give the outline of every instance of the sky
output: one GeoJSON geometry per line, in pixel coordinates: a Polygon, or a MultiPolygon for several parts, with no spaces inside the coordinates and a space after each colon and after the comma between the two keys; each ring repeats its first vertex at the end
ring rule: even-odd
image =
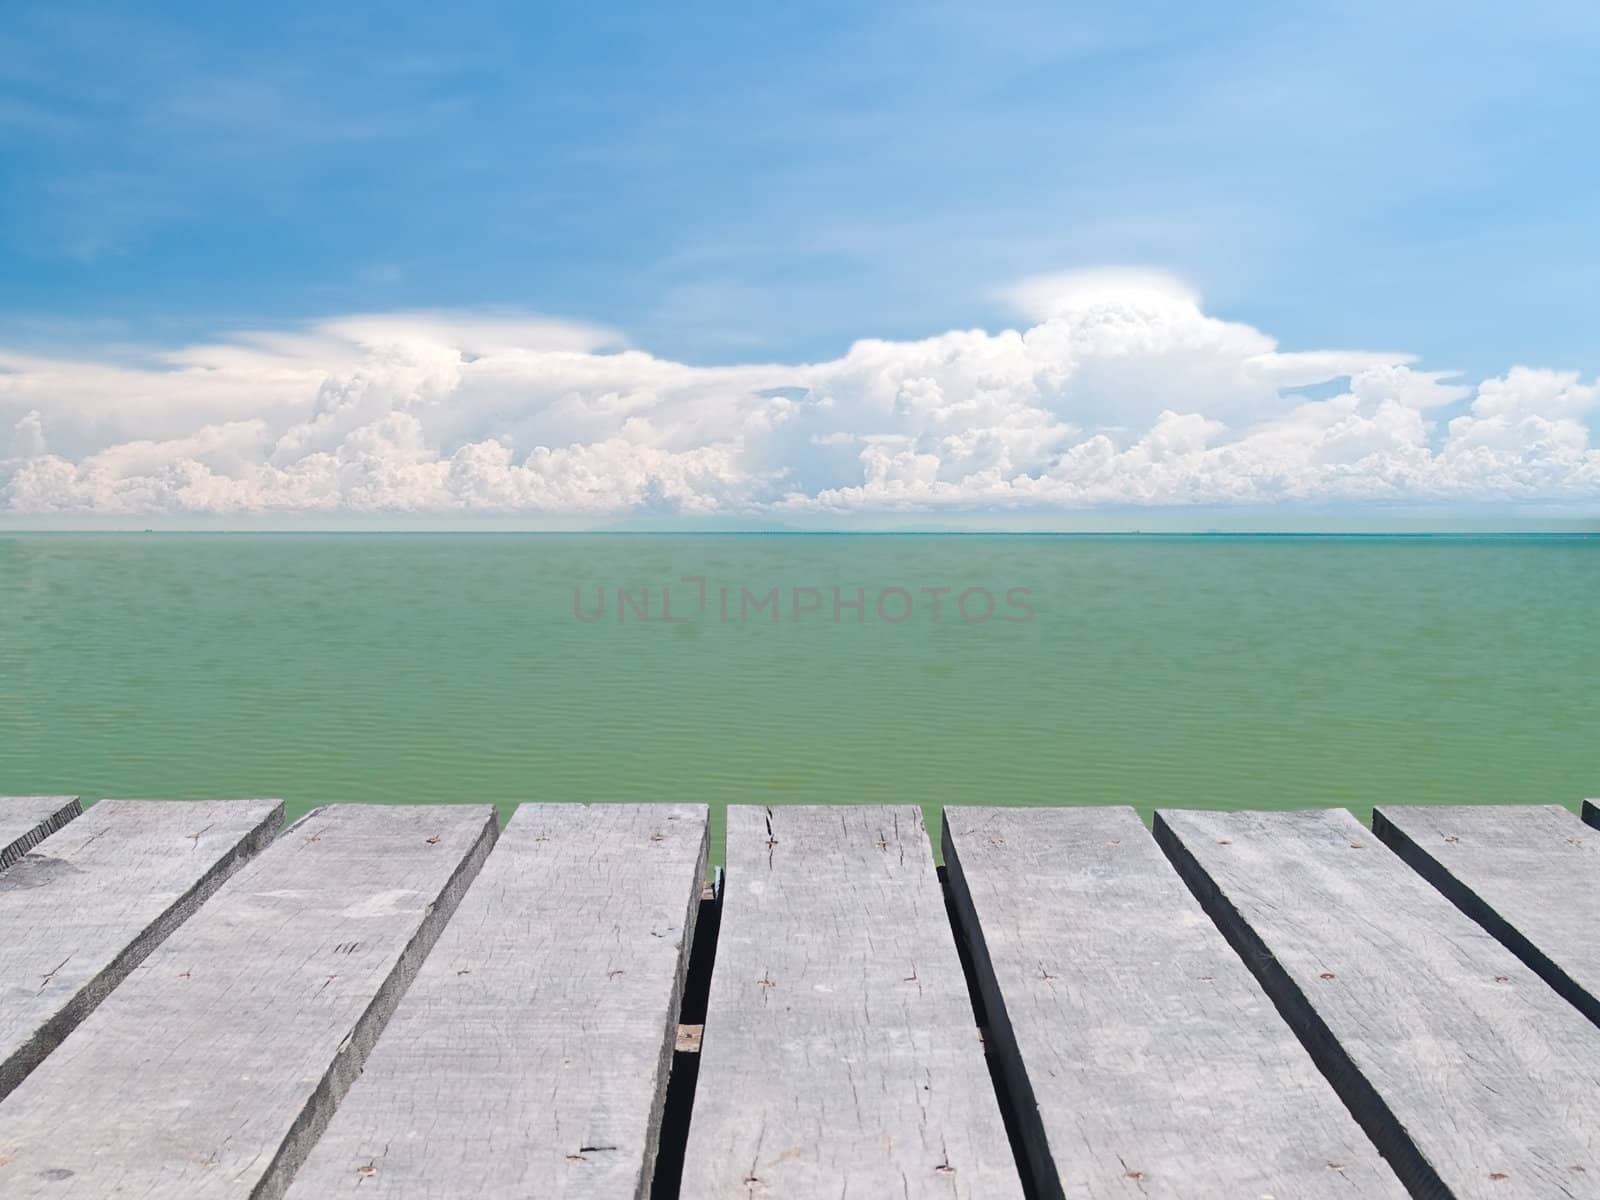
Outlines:
{"type": "Polygon", "coordinates": [[[865,519],[870,513],[1075,512],[1109,506],[1494,505],[1600,512],[1600,234],[1597,229],[1600,9],[1592,4],[856,4],[282,4],[254,7],[9,2],[0,29],[0,514],[515,513],[865,519]]]}

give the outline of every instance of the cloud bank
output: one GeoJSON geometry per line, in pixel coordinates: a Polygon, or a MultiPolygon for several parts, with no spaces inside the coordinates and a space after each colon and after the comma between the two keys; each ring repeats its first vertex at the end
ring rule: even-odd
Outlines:
{"type": "Polygon", "coordinates": [[[748,515],[1042,511],[1114,506],[1511,502],[1574,504],[1600,501],[1600,456],[1590,428],[1600,411],[1600,386],[1571,372],[1522,367],[1472,385],[1417,367],[1409,354],[1345,351],[1283,352],[1264,331],[1207,315],[1198,297],[1176,280],[1148,272],[1095,271],[1026,280],[1008,294],[1030,324],[1005,332],[953,331],[915,342],[864,340],[827,363],[694,367],[628,348],[609,330],[543,319],[422,313],[351,317],[112,362],[0,351],[0,512],[19,514],[353,514],[748,515]]]}

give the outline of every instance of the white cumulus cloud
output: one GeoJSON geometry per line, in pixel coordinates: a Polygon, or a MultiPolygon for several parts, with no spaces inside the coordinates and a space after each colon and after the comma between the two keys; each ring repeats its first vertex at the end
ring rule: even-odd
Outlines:
{"type": "Polygon", "coordinates": [[[1022,329],[953,331],[918,341],[862,340],[831,362],[697,367],[646,354],[604,328],[535,318],[432,313],[366,314],[121,360],[0,353],[0,512],[142,514],[765,514],[1044,510],[1110,505],[1255,505],[1279,502],[1592,502],[1600,498],[1600,458],[1591,426],[1600,409],[1600,385],[1570,372],[1522,367],[1472,385],[1420,367],[1405,353],[1281,350],[1266,332],[1207,314],[1194,291],[1157,272],[1098,271],[1039,277],[1007,292],[1029,323],[1022,329]]]}

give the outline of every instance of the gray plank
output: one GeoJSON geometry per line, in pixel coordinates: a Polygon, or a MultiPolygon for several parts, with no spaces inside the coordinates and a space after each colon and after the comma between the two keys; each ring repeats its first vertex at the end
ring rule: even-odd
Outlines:
{"type": "Polygon", "coordinates": [[[1600,943],[1595,942],[1600,916],[1600,833],[1560,806],[1384,806],[1374,811],[1373,832],[1464,911],[1488,930],[1590,1020],[1600,1025],[1600,943]]]}
{"type": "Polygon", "coordinates": [[[75,818],[82,812],[79,798],[64,796],[27,796],[23,797],[0,797],[0,871],[5,870],[51,833],[75,818]]]}
{"type": "Polygon", "coordinates": [[[204,906],[146,959],[0,1106],[0,1193],[9,1199],[126,1197],[144,1200],[277,1199],[355,1076],[391,1011],[494,840],[494,815],[490,806],[337,806],[311,813],[228,880],[204,906]]]}
{"type": "Polygon", "coordinates": [[[292,1200],[351,1194],[367,1197],[612,1197],[625,1200],[648,1197],[682,988],[707,853],[707,807],[700,805],[526,805],[518,809],[442,937],[396,1011],[353,1088],[287,1193],[292,1200]]]}
{"type": "Polygon", "coordinates": [[[1156,837],[1246,960],[1414,1195],[1464,1199],[1600,1196],[1600,1031],[1552,991],[1529,968],[1395,856],[1346,811],[1267,813],[1158,812],[1156,837]]]}
{"type": "Polygon", "coordinates": [[[107,800],[45,840],[0,878],[0,1099],[8,1094],[158,945],[202,904],[237,868],[271,842],[282,823],[283,807],[279,801],[176,802],[107,800]]]}
{"type": "Polygon", "coordinates": [[[1210,1198],[1400,1196],[1407,1194],[1262,990],[1170,866],[1132,808],[1001,809],[952,807],[945,810],[944,855],[957,913],[972,952],[991,1037],[1021,1114],[1023,1135],[1042,1196],[1210,1198]]]}
{"type": "Polygon", "coordinates": [[[712,981],[681,1194],[698,1200],[760,1198],[852,1200],[935,1197],[1021,1197],[1020,1183],[986,1065],[920,812],[916,807],[735,807],[728,813],[727,862],[716,966],[712,981]]]}

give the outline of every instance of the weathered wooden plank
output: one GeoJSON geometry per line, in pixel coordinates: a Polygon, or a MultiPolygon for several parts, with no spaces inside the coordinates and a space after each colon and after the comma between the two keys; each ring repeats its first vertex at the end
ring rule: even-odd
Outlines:
{"type": "Polygon", "coordinates": [[[1600,1197],[1600,1033],[1510,952],[1384,847],[1346,811],[1267,813],[1158,812],[1156,837],[1242,955],[1414,1195],[1497,1198],[1600,1197]]]}
{"type": "Polygon", "coordinates": [[[787,807],[729,809],[727,863],[716,967],[712,980],[681,1194],[701,1200],[963,1197],[1020,1197],[1020,1183],[983,1055],[921,815],[915,807],[787,807]]]}
{"type": "Polygon", "coordinates": [[[1384,806],[1374,810],[1373,831],[1466,914],[1476,920],[1589,1019],[1600,1025],[1600,947],[1594,937],[1600,922],[1600,834],[1559,806],[1384,806]]]}
{"type": "Polygon", "coordinates": [[[279,801],[174,802],[106,800],[40,844],[0,878],[0,1099],[11,1092],[162,940],[187,919],[237,868],[271,842],[282,823],[283,807],[279,801]]]}
{"type": "Polygon", "coordinates": [[[991,1052],[998,1054],[1021,1119],[1023,1137],[1042,1196],[1184,1198],[1406,1196],[1402,1187],[1256,982],[1180,880],[1131,808],[1008,809],[951,807],[945,810],[944,856],[955,907],[969,944],[987,1015],[991,1052]]]}
{"type": "Polygon", "coordinates": [[[0,797],[0,872],[9,867],[47,836],[81,814],[80,798],[61,796],[28,796],[24,797],[0,797]]]}
{"type": "Polygon", "coordinates": [[[490,806],[336,806],[311,813],[227,881],[0,1104],[0,1194],[11,1200],[68,1196],[195,1200],[279,1197],[353,1079],[402,993],[488,851],[495,827],[490,806]]]}
{"type": "Polygon", "coordinates": [[[536,805],[520,807],[370,1056],[363,1073],[288,1191],[291,1200],[336,1196],[512,1198],[570,1196],[632,1200],[648,1196],[685,972],[706,859],[708,811],[704,805],[536,805]]]}

